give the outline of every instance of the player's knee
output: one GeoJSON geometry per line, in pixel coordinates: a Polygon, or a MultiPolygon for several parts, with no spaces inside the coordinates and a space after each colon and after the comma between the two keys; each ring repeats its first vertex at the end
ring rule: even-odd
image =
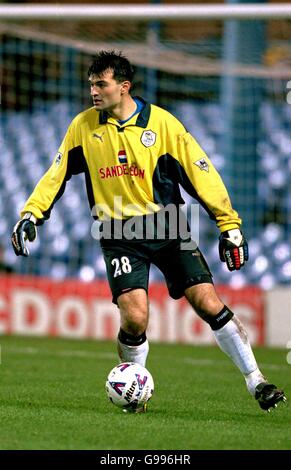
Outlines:
{"type": "Polygon", "coordinates": [[[120,310],[121,320],[121,328],[125,331],[132,335],[137,336],[142,334],[146,330],[148,323],[148,318],[149,314],[148,309],[148,303],[147,298],[144,291],[140,292],[134,291],[124,294],[118,297],[118,305],[120,310]]]}
{"type": "Polygon", "coordinates": [[[148,305],[147,292],[143,289],[138,288],[136,289],[131,289],[126,292],[124,292],[117,297],[117,303],[120,309],[127,310],[146,310],[148,305]]]}
{"type": "Polygon", "coordinates": [[[133,335],[139,335],[146,330],[148,323],[148,310],[147,306],[142,305],[138,306],[129,306],[126,308],[121,307],[120,310],[121,322],[121,326],[124,330],[133,335]]]}

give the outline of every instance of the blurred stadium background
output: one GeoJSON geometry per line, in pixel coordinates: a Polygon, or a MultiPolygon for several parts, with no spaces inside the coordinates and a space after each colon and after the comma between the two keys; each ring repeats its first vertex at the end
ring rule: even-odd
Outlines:
{"type": "MultiPolygon", "coordinates": [[[[200,245],[213,272],[216,284],[227,285],[238,290],[253,286],[261,296],[261,304],[265,304],[265,293],[291,285],[291,99],[287,102],[288,82],[291,78],[291,21],[286,12],[286,18],[231,20],[210,19],[168,20],[95,20],[33,19],[0,18],[1,97],[0,135],[2,152],[0,160],[0,239],[3,246],[3,263],[10,266],[17,278],[14,285],[20,285],[30,278],[30,289],[44,278],[54,283],[51,291],[70,278],[82,283],[105,286],[105,267],[99,246],[90,233],[92,223],[82,176],[72,178],[63,197],[55,206],[50,220],[40,229],[37,241],[32,245],[30,258],[16,258],[10,245],[11,229],[19,217],[19,210],[41,176],[50,165],[71,120],[80,111],[91,105],[87,80],[87,68],[91,57],[99,48],[123,50],[136,67],[135,93],[169,110],[181,120],[206,151],[224,179],[235,207],[244,221],[243,227],[250,246],[250,262],[241,272],[230,274],[219,260],[217,247],[218,231],[205,213],[200,209],[200,245]]],[[[8,306],[7,277],[2,277],[2,304],[8,306]]],[[[152,268],[151,283],[163,281],[160,272],[152,268]]],[[[2,317],[1,332],[20,331],[7,326],[2,317]]],[[[123,2],[115,1],[116,6],[122,13],[123,2]]],[[[61,1],[57,4],[74,5],[74,1],[61,1]]],[[[251,296],[251,291],[241,291],[244,298],[251,296]]],[[[78,291],[77,283],[72,283],[73,293],[78,291]]],[[[191,205],[192,201],[185,193],[185,202],[191,205]]],[[[263,6],[278,2],[256,2],[263,6]]],[[[128,2],[136,4],[152,4],[148,2],[128,2]]],[[[163,0],[160,5],[175,3],[163,0]]],[[[265,310],[259,322],[264,323],[265,310]]]]}

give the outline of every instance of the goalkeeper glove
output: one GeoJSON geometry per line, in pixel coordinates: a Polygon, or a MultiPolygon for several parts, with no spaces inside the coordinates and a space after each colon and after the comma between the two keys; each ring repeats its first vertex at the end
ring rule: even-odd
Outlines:
{"type": "Polygon", "coordinates": [[[27,238],[31,242],[35,240],[37,236],[36,221],[38,220],[30,213],[26,213],[21,220],[18,221],[14,227],[11,239],[13,248],[16,255],[19,256],[19,255],[27,257],[29,255],[29,251],[26,245],[27,238]]]}
{"type": "Polygon", "coordinates": [[[247,242],[242,233],[239,229],[231,229],[233,230],[226,231],[221,234],[219,238],[219,250],[220,260],[227,263],[227,266],[230,271],[239,270],[245,263],[248,259],[248,246],[247,242]]]}

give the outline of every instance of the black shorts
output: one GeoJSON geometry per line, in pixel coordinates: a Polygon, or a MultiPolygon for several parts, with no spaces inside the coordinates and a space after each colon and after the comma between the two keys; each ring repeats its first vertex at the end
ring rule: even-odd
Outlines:
{"type": "Polygon", "coordinates": [[[165,277],[169,293],[172,298],[177,299],[182,297],[186,288],[202,283],[213,283],[212,279],[212,275],[206,262],[202,254],[197,246],[194,242],[188,241],[191,245],[184,245],[180,239],[154,240],[129,240],[100,240],[106,266],[108,279],[112,293],[114,303],[117,303],[117,299],[119,295],[127,291],[137,288],[142,288],[148,291],[149,272],[151,263],[155,264],[161,271],[165,277]]]}

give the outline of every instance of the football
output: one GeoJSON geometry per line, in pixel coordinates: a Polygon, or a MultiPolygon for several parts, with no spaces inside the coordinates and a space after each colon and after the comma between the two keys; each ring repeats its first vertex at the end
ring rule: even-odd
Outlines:
{"type": "Polygon", "coordinates": [[[144,367],[137,363],[130,362],[126,362],[118,365],[111,370],[106,381],[106,392],[108,397],[113,404],[121,408],[125,411],[134,412],[145,411],[146,404],[153,394],[154,388],[154,382],[151,373],[144,367]]]}

